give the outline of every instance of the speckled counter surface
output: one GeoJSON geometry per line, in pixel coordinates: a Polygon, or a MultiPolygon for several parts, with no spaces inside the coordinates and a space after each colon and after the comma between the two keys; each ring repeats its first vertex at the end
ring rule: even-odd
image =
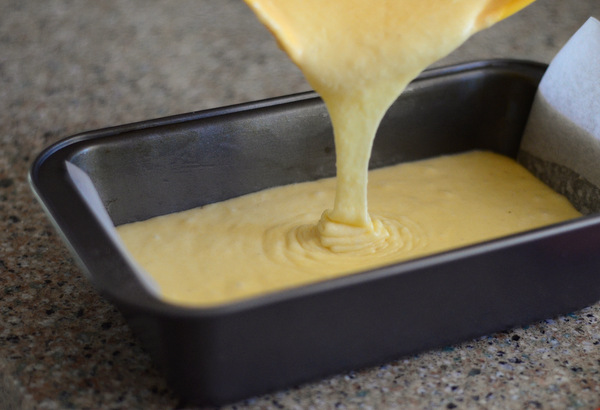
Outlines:
{"type": "MultiPolygon", "coordinates": [[[[130,332],[119,313],[96,294],[71,257],[33,197],[27,183],[27,171],[36,154],[48,144],[81,131],[308,90],[301,75],[240,0],[183,0],[177,1],[107,0],[100,2],[77,0],[47,0],[43,2],[0,1],[0,378],[0,408],[126,408],[155,409],[182,406],[130,332]]],[[[242,408],[600,408],[600,304],[570,314],[394,361],[381,366],[340,375],[232,405],[242,408]]],[[[539,0],[523,12],[478,35],[440,64],[495,57],[515,57],[547,62],[589,15],[600,17],[599,0],[539,0]]]]}

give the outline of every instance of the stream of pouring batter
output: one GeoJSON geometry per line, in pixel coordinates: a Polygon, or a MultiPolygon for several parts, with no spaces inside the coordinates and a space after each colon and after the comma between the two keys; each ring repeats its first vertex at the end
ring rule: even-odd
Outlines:
{"type": "Polygon", "coordinates": [[[281,46],[299,67],[312,87],[321,95],[327,107],[333,126],[337,161],[337,184],[333,209],[325,211],[316,228],[316,233],[320,238],[322,245],[336,252],[354,251],[360,248],[371,247],[375,250],[388,233],[385,223],[368,212],[367,197],[368,166],[375,133],[384,114],[392,103],[412,80],[426,67],[451,52],[473,34],[520,10],[534,0],[340,0],[336,1],[312,0],[245,0],[258,17],[273,33],[281,46]]]}

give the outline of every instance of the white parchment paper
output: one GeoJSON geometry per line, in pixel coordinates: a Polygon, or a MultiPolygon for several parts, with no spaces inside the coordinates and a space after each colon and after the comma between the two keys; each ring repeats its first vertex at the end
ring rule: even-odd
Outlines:
{"type": "Polygon", "coordinates": [[[590,191],[583,194],[588,205],[583,205],[584,211],[590,212],[598,209],[586,209],[599,199],[592,191],[600,186],[600,22],[594,18],[590,18],[573,36],[551,62],[539,86],[521,144],[523,163],[544,181],[560,192],[566,195],[574,202],[573,195],[577,195],[576,190],[584,189],[590,191]],[[532,163],[536,160],[545,162],[546,170],[538,163],[532,163]]]}

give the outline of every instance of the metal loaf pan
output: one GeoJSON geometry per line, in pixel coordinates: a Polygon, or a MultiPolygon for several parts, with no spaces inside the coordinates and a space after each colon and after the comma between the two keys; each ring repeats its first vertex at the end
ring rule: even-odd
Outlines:
{"type": "MultiPolygon", "coordinates": [[[[37,159],[30,170],[30,183],[48,214],[96,288],[122,311],[130,326],[163,371],[175,391],[190,404],[222,404],[344,371],[380,363],[399,357],[582,308],[600,299],[600,254],[596,249],[600,239],[600,217],[590,215],[565,223],[337,279],[207,309],[188,308],[166,304],[145,291],[68,176],[65,165],[69,161],[88,173],[115,225],[191,208],[269,187],[335,175],[335,157],[331,127],[322,101],[313,92],[297,95],[115,127],[76,135],[47,148],[37,159]]],[[[376,167],[474,149],[486,149],[515,157],[538,82],[546,69],[543,64],[493,59],[427,71],[414,81],[388,112],[380,128],[373,151],[372,167],[376,167]]]]}

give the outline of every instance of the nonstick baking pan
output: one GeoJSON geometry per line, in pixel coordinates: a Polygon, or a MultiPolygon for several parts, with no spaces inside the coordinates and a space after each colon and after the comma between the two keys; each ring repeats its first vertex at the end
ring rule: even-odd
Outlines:
{"type": "MultiPolygon", "coordinates": [[[[40,154],[30,169],[30,184],[49,216],[98,291],[117,306],[183,401],[196,404],[223,404],[344,371],[378,364],[420,351],[449,344],[582,308],[600,299],[600,251],[600,218],[592,213],[575,220],[373,270],[210,308],[181,307],[163,302],[136,277],[127,258],[100,223],[101,216],[87,205],[85,193],[76,187],[66,168],[68,163],[87,173],[112,221],[117,225],[212,203],[273,186],[334,176],[335,160],[332,132],[324,104],[314,92],[141,122],[79,134],[60,141],[40,154]]],[[[476,149],[490,150],[516,158],[537,85],[547,66],[535,63],[509,60],[489,60],[426,71],[412,83],[386,114],[376,138],[370,166],[376,167],[476,149]]]]}

